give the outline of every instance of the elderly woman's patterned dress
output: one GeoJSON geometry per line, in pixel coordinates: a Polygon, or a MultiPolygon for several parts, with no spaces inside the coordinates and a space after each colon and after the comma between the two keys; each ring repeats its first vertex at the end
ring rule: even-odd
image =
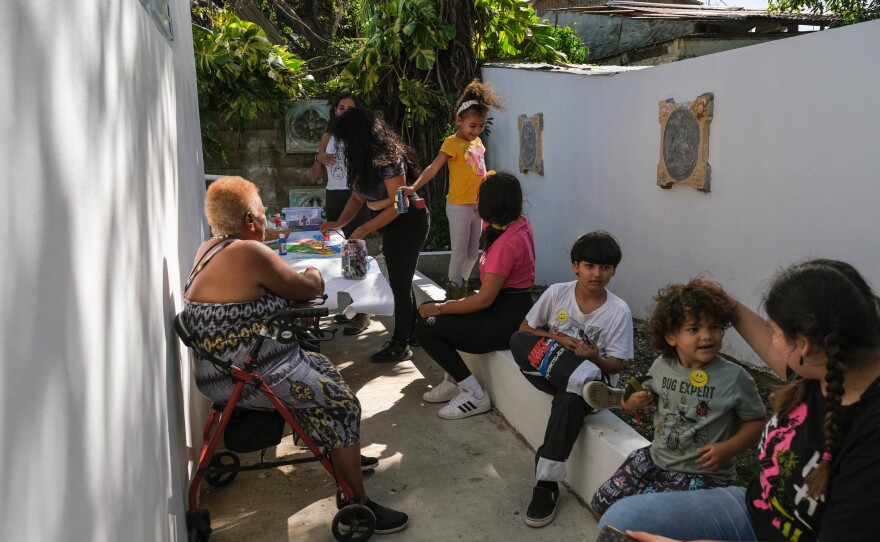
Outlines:
{"type": "MultiPolygon", "coordinates": [[[[318,443],[331,448],[346,448],[358,443],[361,409],[358,400],[336,369],[324,355],[303,351],[297,343],[285,344],[267,338],[262,347],[256,369],[275,394],[289,408],[300,423],[318,443]]],[[[272,293],[267,293],[252,301],[236,303],[202,303],[185,300],[184,319],[187,326],[198,339],[198,345],[220,359],[243,363],[253,340],[259,333],[261,325],[270,315],[289,307],[286,300],[272,293]]],[[[236,382],[208,361],[196,358],[195,377],[198,389],[215,403],[225,404],[236,382]]],[[[272,405],[256,386],[246,385],[236,407],[252,409],[274,409],[272,405]]]]}

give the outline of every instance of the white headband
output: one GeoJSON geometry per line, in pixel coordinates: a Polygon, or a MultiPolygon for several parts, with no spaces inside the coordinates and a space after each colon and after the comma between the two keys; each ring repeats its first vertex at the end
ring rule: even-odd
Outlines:
{"type": "Polygon", "coordinates": [[[481,102],[477,100],[470,100],[461,104],[456,113],[456,116],[460,115],[461,113],[470,107],[476,105],[480,105],[481,102]]]}

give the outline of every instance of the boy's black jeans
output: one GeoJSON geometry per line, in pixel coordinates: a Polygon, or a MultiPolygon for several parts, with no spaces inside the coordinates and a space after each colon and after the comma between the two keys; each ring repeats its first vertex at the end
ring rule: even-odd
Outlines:
{"type": "Polygon", "coordinates": [[[592,410],[580,395],[566,391],[570,374],[582,363],[589,362],[566,350],[545,378],[536,371],[528,356],[543,338],[526,332],[518,331],[509,339],[511,352],[525,378],[538,389],[553,396],[543,444],[536,450],[536,478],[540,481],[562,481],[565,477],[565,462],[568,458],[581,431],[584,419],[592,410]]]}

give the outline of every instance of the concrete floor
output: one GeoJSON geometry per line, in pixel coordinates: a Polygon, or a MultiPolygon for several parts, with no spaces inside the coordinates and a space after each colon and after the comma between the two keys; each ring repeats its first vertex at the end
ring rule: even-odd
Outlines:
{"type": "MultiPolygon", "coordinates": [[[[373,540],[402,541],[517,541],[521,540],[594,541],[597,527],[586,508],[563,487],[555,522],[541,529],[528,528],[523,519],[533,485],[534,451],[520,439],[496,411],[458,421],[443,420],[435,414],[441,405],[425,403],[420,398],[428,385],[440,382],[443,373],[420,348],[415,348],[413,361],[374,365],[366,359],[389,339],[390,318],[381,317],[362,335],[350,338],[339,333],[334,341],[323,344],[323,352],[333,360],[362,403],[362,445],[364,454],[378,457],[381,465],[364,479],[372,500],[410,514],[410,526],[400,533],[373,536],[373,540]]],[[[201,505],[211,510],[213,532],[212,542],[234,541],[333,541],[329,525],[336,511],[334,482],[318,463],[243,473],[228,487],[212,488],[203,483],[201,505]]],[[[269,454],[289,455],[301,453],[288,437],[269,454]]],[[[242,455],[244,464],[258,460],[259,454],[242,455]]]]}

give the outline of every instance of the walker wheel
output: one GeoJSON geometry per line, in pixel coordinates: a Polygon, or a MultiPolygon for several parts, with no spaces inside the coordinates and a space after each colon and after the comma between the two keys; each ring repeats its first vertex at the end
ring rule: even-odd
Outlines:
{"type": "Polygon", "coordinates": [[[331,527],[335,540],[342,542],[362,542],[367,540],[371,537],[375,530],[376,524],[376,519],[374,513],[367,506],[357,503],[355,504],[349,504],[341,508],[334,516],[331,527]]]}
{"type": "Polygon", "coordinates": [[[193,511],[186,512],[187,542],[207,542],[212,532],[210,525],[210,514],[208,509],[200,508],[193,511]]]}
{"type": "MultiPolygon", "coordinates": [[[[224,451],[213,456],[208,468],[236,468],[240,466],[240,459],[234,452],[224,451]]],[[[210,485],[214,487],[223,487],[230,484],[237,476],[239,472],[207,472],[204,476],[205,481],[210,485]]]]}

